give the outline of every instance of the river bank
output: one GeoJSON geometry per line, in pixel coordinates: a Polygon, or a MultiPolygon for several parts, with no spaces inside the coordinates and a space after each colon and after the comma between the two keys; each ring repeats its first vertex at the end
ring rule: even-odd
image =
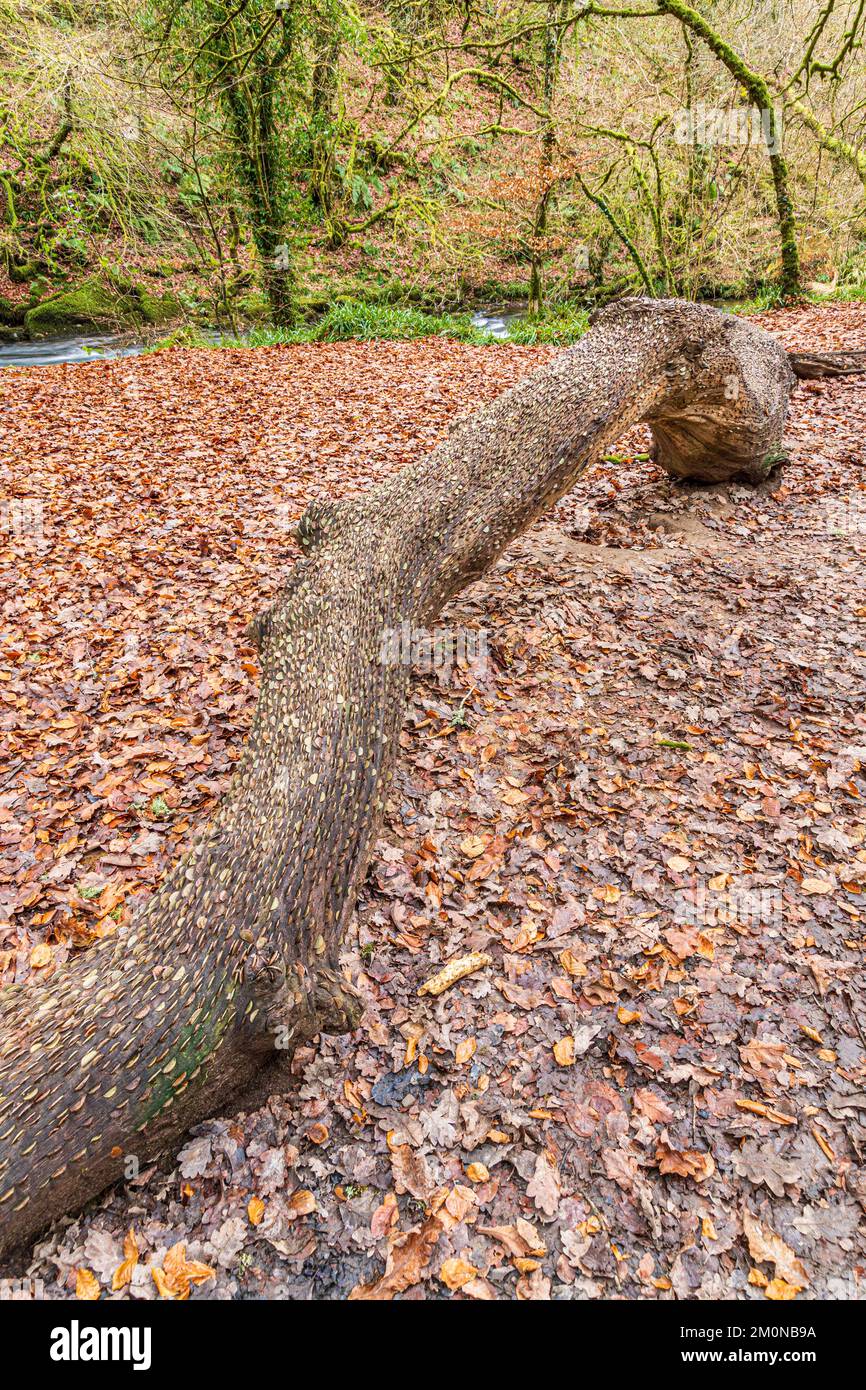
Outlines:
{"type": "MultiPolygon", "coordinates": [[[[441,336],[474,343],[509,341],[526,346],[541,345],[564,346],[580,338],[588,325],[589,309],[580,305],[557,305],[530,319],[525,304],[514,302],[480,305],[460,313],[434,314],[412,307],[340,301],[291,331],[263,325],[248,326],[236,333],[185,323],[168,332],[153,328],[145,334],[131,330],[113,333],[80,332],[45,337],[32,341],[26,338],[0,343],[0,368],[85,363],[141,354],[172,347],[258,347],[311,342],[397,340],[441,336]]],[[[705,301],[726,312],[749,314],[768,310],[768,300],[705,301]]]]}

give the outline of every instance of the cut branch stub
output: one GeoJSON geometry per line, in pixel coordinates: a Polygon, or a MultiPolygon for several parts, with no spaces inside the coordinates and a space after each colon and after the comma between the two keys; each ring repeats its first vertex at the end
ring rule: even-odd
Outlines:
{"type": "Polygon", "coordinates": [[[342,521],[346,520],[350,514],[351,504],[346,501],[337,501],[325,499],[310,503],[300,518],[294,531],[294,538],[304,553],[309,554],[327,540],[333,540],[342,521]]]}
{"type": "Polygon", "coordinates": [[[821,352],[789,352],[789,362],[796,377],[804,379],[812,379],[866,374],[866,349],[825,353],[821,352]]]}
{"type": "Polygon", "coordinates": [[[352,1028],[358,1020],[358,1003],[338,967],[340,943],[383,813],[385,791],[396,756],[410,670],[382,638],[406,621],[422,626],[573,484],[606,447],[637,421],[649,420],[663,467],[684,478],[761,477],[779,444],[792,378],[785,353],[768,334],[708,308],[672,301],[626,300],[601,312],[587,337],[454,430],[432,454],[366,493],[361,504],[313,505],[299,530],[309,556],[297,565],[284,594],[255,626],[264,672],[254,721],[229,793],[212,821],[131,924],[59,969],[49,982],[8,989],[0,1001],[0,1248],[6,1251],[122,1176],[128,1154],[143,1162],[179,1139],[191,1124],[254,1095],[258,1077],[278,1086],[285,1072],[269,1068],[320,1028],[352,1028]]]}

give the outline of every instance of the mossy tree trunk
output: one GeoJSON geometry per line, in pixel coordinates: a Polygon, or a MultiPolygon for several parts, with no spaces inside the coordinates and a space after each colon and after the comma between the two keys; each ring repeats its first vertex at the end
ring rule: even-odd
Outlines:
{"type": "Polygon", "coordinates": [[[321,212],[329,229],[329,238],[332,244],[339,245],[344,237],[341,212],[335,206],[336,183],[334,166],[338,128],[336,109],[339,83],[341,33],[337,16],[327,7],[319,19],[316,54],[312,69],[310,109],[310,192],[313,203],[321,212]]]}
{"type": "Polygon", "coordinates": [[[556,145],[556,136],[554,122],[554,98],[562,38],[561,25],[564,15],[563,0],[548,0],[543,40],[543,72],[541,145],[539,164],[539,196],[534,213],[530,239],[531,257],[528,311],[530,316],[540,314],[543,306],[543,271],[544,243],[554,190],[552,169],[556,145]]]}
{"type": "Polygon", "coordinates": [[[293,8],[288,0],[248,0],[229,11],[217,0],[204,0],[196,7],[160,3],[163,26],[159,46],[163,85],[174,101],[192,111],[203,128],[214,131],[216,111],[221,119],[226,163],[234,174],[259,261],[262,286],[268,298],[273,321],[284,326],[293,322],[295,293],[294,264],[290,212],[293,168],[285,133],[303,59],[293,8]]]}
{"type": "Polygon", "coordinates": [[[130,926],[67,963],[48,982],[9,989],[0,1000],[0,1249],[9,1250],[124,1175],[130,1156],[142,1164],[205,1117],[282,1087],[285,1061],[300,1040],[357,1025],[359,1004],[339,967],[340,946],[382,815],[407,695],[409,669],[389,661],[385,634],[403,624],[430,625],[447,601],[486,570],[516,536],[568,491],[611,441],[639,420],[650,422],[660,464],[674,475],[696,478],[763,477],[777,454],[793,378],[784,352],[772,337],[734,317],[678,301],[633,299],[602,310],[584,339],[455,429],[431,455],[350,502],[312,505],[297,526],[304,552],[281,599],[253,624],[264,673],[252,728],[225,803],[130,926]]]}
{"type": "Polygon", "coordinates": [[[801,275],[794,210],[790,190],[789,170],[782,149],[782,131],[767,82],[722,37],[705,18],[683,0],[657,0],[660,11],[677,18],[681,24],[702,40],[742,86],[765,120],[769,162],[773,183],[780,243],[781,263],[781,285],[786,294],[797,295],[801,288],[801,275]]]}
{"type": "Polygon", "coordinates": [[[790,109],[796,113],[807,127],[815,136],[819,145],[833,156],[842,160],[853,168],[860,180],[866,195],[866,151],[861,147],[834,134],[824,125],[810,108],[801,99],[793,99],[790,103],[790,109]]]}
{"type": "Polygon", "coordinates": [[[253,237],[261,268],[263,287],[269,300],[273,322],[286,327],[293,322],[295,289],[293,251],[286,227],[286,190],[288,171],[278,132],[277,89],[281,71],[291,54],[292,34],[288,29],[276,52],[271,53],[263,42],[242,67],[236,52],[227,53],[219,88],[234,140],[236,161],[253,237]]]}

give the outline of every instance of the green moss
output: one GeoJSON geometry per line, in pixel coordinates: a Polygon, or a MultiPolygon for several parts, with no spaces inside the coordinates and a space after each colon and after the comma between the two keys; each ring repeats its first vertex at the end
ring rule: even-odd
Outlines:
{"type": "Polygon", "coordinates": [[[181,306],[176,297],[168,293],[158,297],[151,294],[143,288],[139,287],[136,292],[136,297],[143,318],[148,324],[158,326],[177,318],[181,312],[181,306]]]}
{"type": "Polygon", "coordinates": [[[784,447],[778,445],[770,449],[762,459],[759,469],[761,476],[766,477],[780,466],[790,464],[790,456],[784,447]]]}
{"type": "Polygon", "coordinates": [[[25,325],[30,338],[37,338],[71,331],[79,327],[114,327],[123,322],[122,298],[110,291],[98,281],[88,281],[74,289],[55,295],[36,304],[25,314],[25,325]]]}
{"type": "Polygon", "coordinates": [[[264,319],[269,315],[270,307],[266,296],[257,290],[251,290],[235,300],[235,308],[242,317],[253,319],[264,319]]]}
{"type": "Polygon", "coordinates": [[[44,274],[38,274],[29,282],[29,306],[33,307],[43,299],[52,295],[52,288],[50,280],[44,274]]]}
{"type": "Polygon", "coordinates": [[[0,325],[13,329],[23,324],[24,318],[24,306],[8,300],[0,295],[0,325]]]}
{"type": "Polygon", "coordinates": [[[70,290],[62,291],[39,301],[26,312],[24,321],[29,337],[36,338],[70,332],[79,327],[107,329],[124,327],[161,326],[180,316],[181,306],[177,298],[167,293],[157,297],[143,287],[114,275],[108,282],[94,278],[70,290]]]}

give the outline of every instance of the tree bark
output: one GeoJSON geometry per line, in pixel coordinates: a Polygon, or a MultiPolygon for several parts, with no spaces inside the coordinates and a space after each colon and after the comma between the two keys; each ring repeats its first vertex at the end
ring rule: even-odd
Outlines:
{"type": "Polygon", "coordinates": [[[795,216],[790,190],[790,181],[787,163],[781,151],[782,131],[775,113],[768,84],[712,27],[708,21],[684,0],[658,0],[659,11],[674,16],[705,43],[743,87],[751,100],[769,123],[767,134],[768,155],[774,190],[780,241],[781,271],[781,286],[787,295],[797,295],[800,291],[801,275],[795,216]]]}
{"type": "Polygon", "coordinates": [[[807,127],[815,136],[820,147],[849,164],[856,171],[866,194],[866,151],[851,142],[834,135],[800,99],[793,99],[790,103],[790,107],[802,120],[807,127]]]}
{"type": "Polygon", "coordinates": [[[811,379],[861,374],[866,373],[866,349],[826,353],[816,352],[789,352],[789,363],[796,377],[803,379],[811,379]]]}
{"type": "Polygon", "coordinates": [[[561,18],[562,0],[547,0],[547,10],[543,41],[543,80],[541,142],[539,166],[540,191],[534,214],[531,236],[531,262],[528,301],[528,313],[530,317],[541,313],[543,305],[543,245],[553,194],[552,167],[556,144],[553,111],[554,95],[558,73],[562,35],[558,22],[561,18]]]}
{"type": "Polygon", "coordinates": [[[359,1001],[338,968],[339,947],[381,819],[409,682],[409,668],[386,658],[388,630],[429,624],[452,596],[483,573],[509,543],[566,492],[612,441],[639,420],[650,423],[660,464],[677,477],[762,479],[777,457],[793,379],[785,353],[773,337],[731,315],[673,300],[630,299],[601,310],[585,338],[454,430],[431,455],[352,501],[310,506],[297,527],[304,554],[279,601],[253,624],[264,670],[256,714],[234,781],[215,817],[130,926],[69,962],[47,982],[8,989],[0,1005],[0,1251],[9,1251],[122,1176],[128,1156],[144,1163],[208,1115],[282,1088],[281,1069],[300,1039],[357,1026],[359,1001]]]}

